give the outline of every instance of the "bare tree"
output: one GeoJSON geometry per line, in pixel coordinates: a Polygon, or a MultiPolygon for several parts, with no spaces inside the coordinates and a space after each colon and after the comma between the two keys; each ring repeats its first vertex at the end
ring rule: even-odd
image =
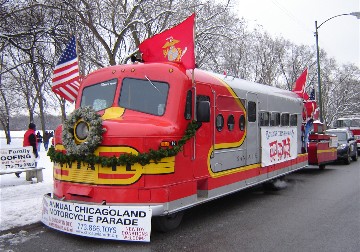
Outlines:
{"type": "Polygon", "coordinates": [[[18,107],[19,100],[23,99],[17,99],[16,88],[14,84],[14,80],[12,77],[12,71],[19,66],[10,66],[9,62],[11,61],[11,51],[8,46],[2,46],[1,49],[0,64],[1,62],[0,69],[0,123],[2,127],[5,131],[5,135],[7,140],[7,144],[11,144],[10,125],[10,118],[15,115],[18,111],[19,105],[18,107]]]}
{"type": "Polygon", "coordinates": [[[292,90],[292,86],[304,70],[308,67],[308,84],[313,83],[313,79],[316,75],[316,62],[314,50],[308,46],[302,45],[296,45],[288,41],[284,41],[285,54],[278,55],[279,59],[279,64],[281,71],[281,77],[280,77],[283,81],[285,85],[287,90],[292,90]]]}
{"type": "Polygon", "coordinates": [[[17,62],[12,62],[18,64],[19,69],[14,68],[12,76],[16,81],[17,85],[21,88],[21,91],[28,100],[24,101],[29,113],[29,120],[33,122],[35,109],[38,109],[41,120],[41,127],[44,132],[46,127],[44,115],[45,110],[44,103],[44,92],[46,84],[49,82],[52,62],[47,60],[50,57],[46,42],[48,36],[52,34],[54,29],[54,24],[49,13],[54,8],[48,8],[43,4],[36,1],[20,1],[13,5],[6,2],[2,5],[3,9],[6,13],[0,24],[1,31],[0,39],[8,42],[13,48],[12,54],[17,62]]]}
{"type": "Polygon", "coordinates": [[[346,115],[356,114],[360,114],[360,70],[354,64],[343,65],[343,66],[339,68],[335,66],[334,67],[331,72],[325,75],[325,81],[323,81],[322,89],[324,94],[323,98],[324,106],[324,117],[330,126],[338,117],[346,115]]]}
{"type": "MultiPolygon", "coordinates": [[[[157,0],[150,1],[142,0],[131,1],[117,0],[82,0],[14,1],[0,0],[0,42],[2,46],[6,45],[9,58],[5,57],[5,64],[1,64],[1,124],[3,128],[9,127],[6,121],[16,109],[28,111],[30,120],[34,119],[34,114],[40,114],[42,130],[46,129],[44,114],[50,108],[61,108],[62,118],[65,119],[68,102],[51,92],[51,73],[70,36],[76,35],[78,42],[78,52],[80,63],[81,75],[86,75],[95,69],[111,65],[128,63],[131,56],[135,54],[139,57],[138,46],[142,41],[179,23],[194,12],[196,13],[196,31],[195,38],[197,66],[215,72],[225,72],[230,75],[253,81],[260,82],[290,90],[293,84],[305,67],[309,67],[307,90],[312,86],[317,86],[317,74],[314,47],[294,44],[280,37],[273,38],[260,27],[250,30],[245,20],[232,11],[233,0],[171,0],[167,1],[157,0]],[[14,104],[14,96],[22,97],[21,102],[14,104]]],[[[357,112],[359,97],[358,89],[359,81],[358,67],[351,65],[339,67],[334,60],[328,58],[325,52],[321,50],[321,69],[324,109],[324,115],[327,121],[332,121],[337,115],[357,112]]]]}
{"type": "Polygon", "coordinates": [[[10,117],[10,107],[8,99],[9,96],[6,94],[7,90],[3,82],[4,71],[3,67],[4,61],[4,54],[5,44],[3,43],[0,49],[1,53],[0,60],[0,108],[0,123],[5,131],[5,135],[7,140],[7,144],[10,144],[11,142],[10,129],[10,125],[9,121],[10,117]]]}

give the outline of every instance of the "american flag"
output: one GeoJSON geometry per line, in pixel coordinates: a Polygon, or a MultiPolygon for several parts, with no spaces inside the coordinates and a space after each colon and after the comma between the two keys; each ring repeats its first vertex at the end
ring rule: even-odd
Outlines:
{"type": "Polygon", "coordinates": [[[310,97],[309,95],[309,100],[314,101],[315,99],[315,90],[314,86],[311,86],[310,97]]]}
{"type": "Polygon", "coordinates": [[[76,40],[74,35],[70,41],[67,45],[65,50],[61,56],[54,70],[52,78],[52,91],[56,93],[65,99],[71,102],[75,101],[78,94],[79,86],[80,86],[79,79],[79,74],[78,59],[76,51],[76,40]]]}

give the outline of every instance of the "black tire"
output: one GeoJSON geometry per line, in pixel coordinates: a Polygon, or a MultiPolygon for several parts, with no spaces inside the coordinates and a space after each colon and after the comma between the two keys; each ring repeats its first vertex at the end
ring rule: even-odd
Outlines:
{"type": "Polygon", "coordinates": [[[319,164],[319,169],[322,170],[326,169],[325,168],[325,164],[321,164],[320,166],[319,164]]]}
{"type": "Polygon", "coordinates": [[[355,161],[359,160],[358,159],[358,153],[359,152],[355,151],[355,155],[353,157],[352,155],[352,160],[355,161]]]}
{"type": "Polygon", "coordinates": [[[346,165],[349,165],[351,162],[351,158],[350,153],[348,153],[346,159],[344,160],[346,165]]]}
{"type": "Polygon", "coordinates": [[[262,187],[264,191],[275,191],[277,190],[274,185],[274,181],[272,179],[271,181],[267,181],[263,183],[262,182],[262,187]]]}
{"type": "Polygon", "coordinates": [[[177,228],[180,224],[182,220],[184,213],[185,212],[178,212],[176,213],[164,216],[157,216],[152,218],[152,223],[153,227],[156,231],[163,232],[168,232],[177,228]]]}

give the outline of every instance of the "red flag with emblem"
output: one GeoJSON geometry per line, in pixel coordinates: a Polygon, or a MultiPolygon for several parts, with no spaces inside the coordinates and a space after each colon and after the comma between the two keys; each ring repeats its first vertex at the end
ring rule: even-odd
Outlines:
{"type": "Polygon", "coordinates": [[[305,100],[308,100],[309,98],[308,94],[305,91],[305,86],[307,78],[308,73],[308,69],[306,68],[298,78],[296,81],[293,85],[292,91],[299,95],[299,96],[305,100]]]}
{"type": "Polygon", "coordinates": [[[181,23],[174,27],[145,40],[139,45],[139,49],[142,54],[142,58],[144,62],[178,62],[183,64],[186,69],[195,69],[195,51],[194,35],[195,17],[195,13],[189,17],[181,23]]]}

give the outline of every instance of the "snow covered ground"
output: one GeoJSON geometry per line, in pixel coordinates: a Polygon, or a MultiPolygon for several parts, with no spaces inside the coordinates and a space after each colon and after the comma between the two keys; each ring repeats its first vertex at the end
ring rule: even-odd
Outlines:
{"type": "MultiPolygon", "coordinates": [[[[8,230],[9,229],[35,223],[41,221],[42,205],[42,199],[43,195],[52,191],[53,185],[52,164],[42,144],[39,154],[40,158],[38,162],[38,167],[46,167],[43,171],[44,181],[40,183],[36,183],[36,178],[31,181],[26,181],[25,177],[25,173],[21,173],[19,179],[14,174],[0,175],[0,231],[8,230]]],[[[11,132],[12,140],[10,145],[7,146],[4,132],[0,130],[0,148],[18,147],[22,147],[22,144],[24,131],[11,132]]]]}

